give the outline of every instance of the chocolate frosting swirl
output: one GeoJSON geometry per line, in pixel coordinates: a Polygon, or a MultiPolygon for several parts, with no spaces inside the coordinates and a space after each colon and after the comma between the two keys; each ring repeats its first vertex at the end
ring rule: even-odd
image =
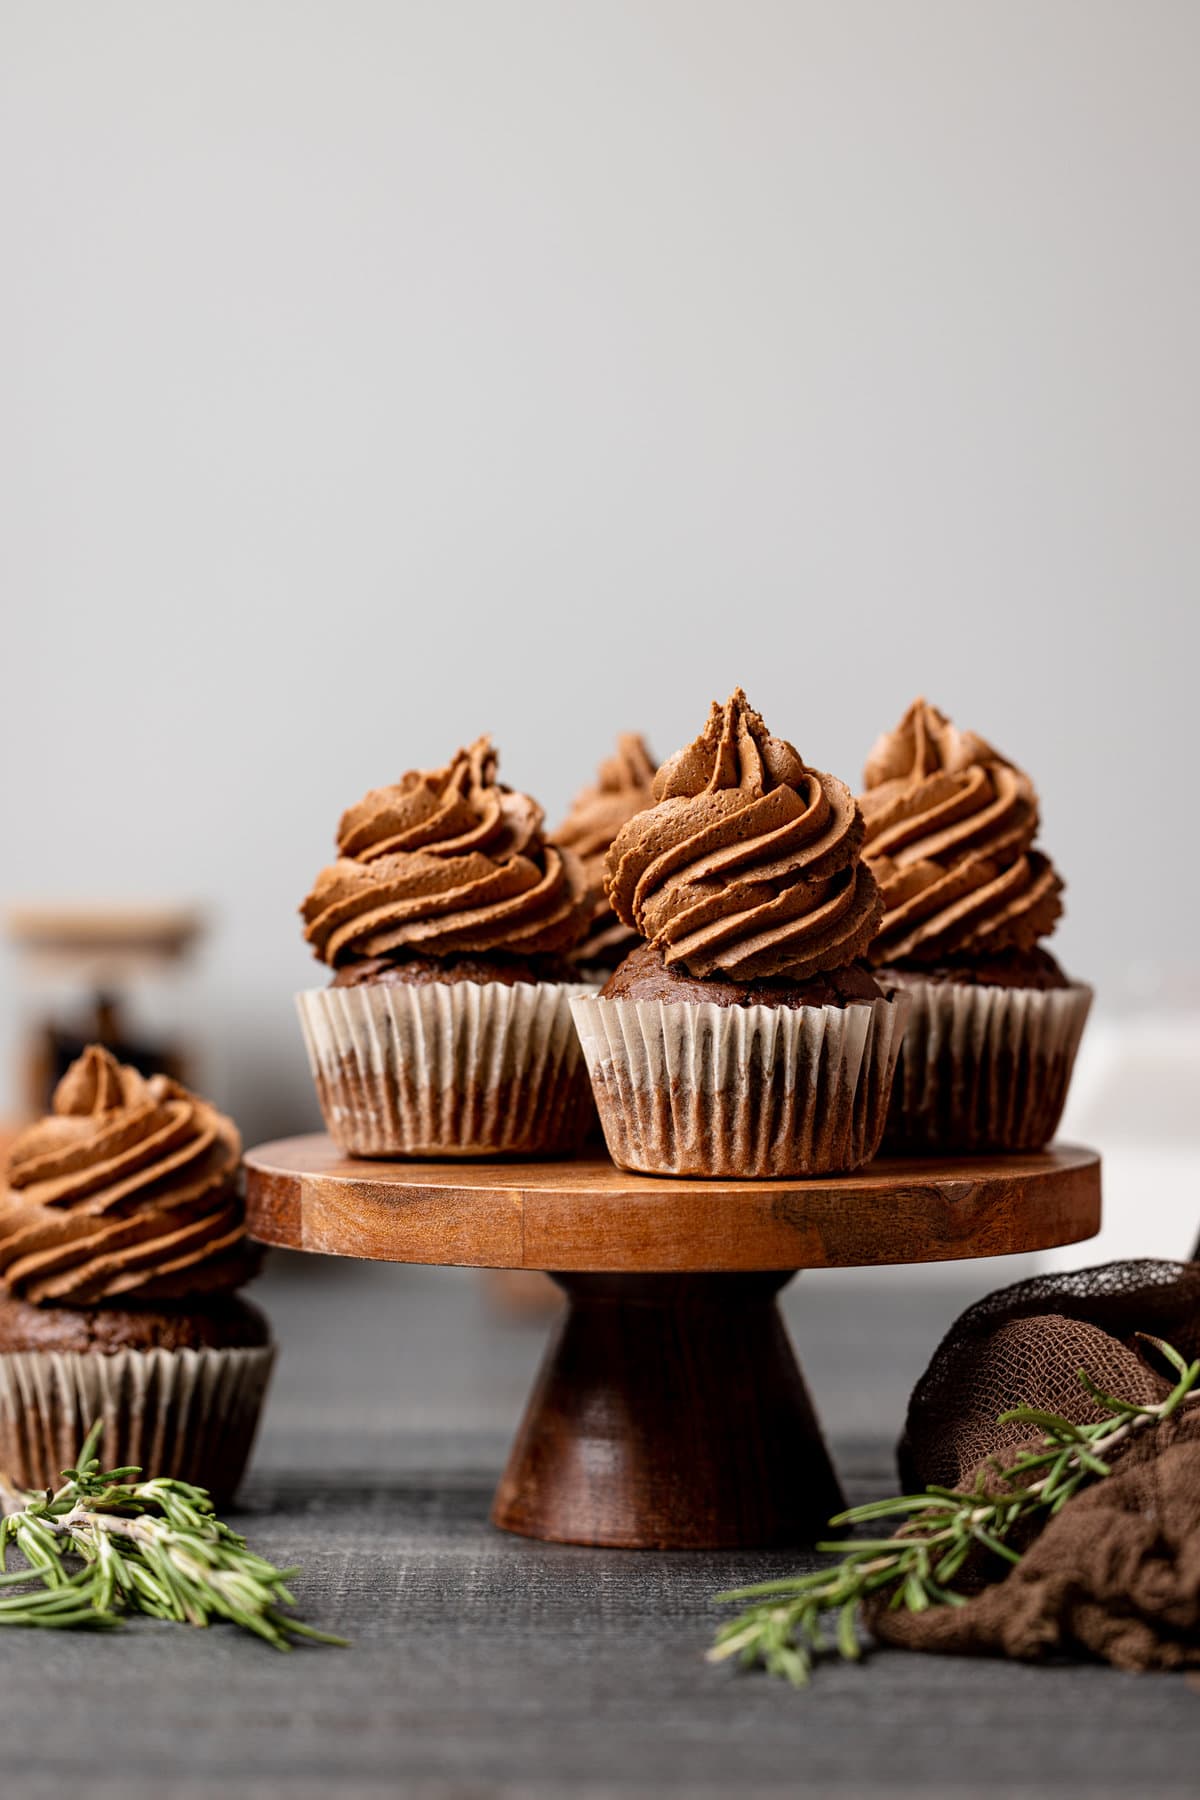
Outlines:
{"type": "Polygon", "coordinates": [[[600,764],[595,785],[580,792],[555,836],[557,843],[573,850],[582,862],[591,900],[591,912],[587,934],[573,955],[578,964],[614,966],[638,943],[636,934],[615,917],[605,891],[605,865],[607,853],[618,832],[633,816],[653,804],[652,786],[656,765],[641,735],[625,732],[618,737],[616,753],[600,764]]]}
{"type": "Polygon", "coordinates": [[[1052,931],[1061,911],[1062,881],[1047,857],[1031,848],[1038,828],[1038,800],[1030,778],[974,733],[961,731],[922,698],[911,705],[896,730],[880,738],[867,761],[860,803],[866,825],[865,854],[881,887],[886,913],[869,955],[878,964],[896,961],[935,962],[948,956],[970,958],[1030,948],[1052,931]]]}
{"type": "Polygon", "coordinates": [[[723,707],[714,703],[704,733],[660,768],[652,786],[656,805],[631,819],[618,834],[607,859],[608,891],[616,915],[662,951],[666,968],[678,966],[698,977],[720,974],[739,982],[775,976],[797,981],[845,965],[864,952],[879,922],[881,907],[874,880],[859,858],[864,824],[846,784],[807,766],[791,744],[772,736],[739,688],[723,707]]]}
{"type": "Polygon", "coordinates": [[[0,1278],[12,1294],[31,1302],[86,1306],[108,1301],[175,1299],[239,1285],[254,1269],[237,1184],[242,1142],[232,1121],[164,1075],[146,1078],[93,1045],[69,1069],[54,1092],[52,1113],[20,1134],[9,1147],[5,1186],[0,1193],[0,1278]]]}
{"type": "Polygon", "coordinates": [[[408,771],[396,785],[374,790],[342,817],[337,834],[338,860],[321,872],[302,908],[306,936],[317,956],[334,968],[361,958],[396,955],[410,949],[433,955],[499,950],[527,957],[569,950],[584,934],[588,908],[586,880],[576,857],[544,839],[542,807],[496,780],[497,753],[485,736],[436,772],[408,771]]]}

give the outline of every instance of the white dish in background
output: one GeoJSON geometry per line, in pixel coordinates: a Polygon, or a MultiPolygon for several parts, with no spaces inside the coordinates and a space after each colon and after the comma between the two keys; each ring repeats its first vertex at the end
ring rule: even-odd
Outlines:
{"type": "Polygon", "coordinates": [[[1103,1156],[1103,1222],[1100,1234],[1091,1241],[1044,1253],[1037,1259],[1040,1269],[1067,1269],[1131,1257],[1187,1258],[1200,1236],[1200,1012],[1143,1012],[1130,1017],[1095,1016],[1085,1033],[1059,1135],[1063,1140],[1095,1146],[1103,1156]]]}

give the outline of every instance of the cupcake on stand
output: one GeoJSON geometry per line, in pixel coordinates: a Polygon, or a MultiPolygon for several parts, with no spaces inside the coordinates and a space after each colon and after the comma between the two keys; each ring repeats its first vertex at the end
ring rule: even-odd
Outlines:
{"type": "Polygon", "coordinates": [[[880,738],[867,762],[860,804],[867,828],[863,853],[883,892],[884,913],[869,955],[884,991],[909,997],[912,1008],[893,1088],[885,1139],[887,1149],[916,1153],[1038,1150],[1053,1139],[1092,998],[1091,988],[1068,977],[1044,944],[1061,915],[1063,882],[1050,859],[1034,846],[1039,824],[1038,796],[1028,775],[973,732],[960,730],[926,700],[916,700],[895,729],[880,738]]]}
{"type": "Polygon", "coordinates": [[[790,1176],[852,1170],[869,1160],[879,1145],[907,1001],[885,997],[862,959],[879,925],[882,906],[874,878],[862,860],[863,820],[846,784],[807,765],[792,744],[772,735],[739,688],[723,706],[714,704],[701,737],[663,764],[653,783],[654,805],[629,820],[608,855],[608,893],[615,915],[641,939],[597,996],[578,996],[572,1003],[609,1151],[619,1167],[660,1174],[743,1177],[790,1176]]]}
{"type": "Polygon", "coordinates": [[[584,871],[575,854],[546,840],[543,810],[533,798],[498,782],[496,752],[485,736],[437,770],[408,772],[395,785],[371,791],[342,817],[337,834],[338,859],[320,873],[302,909],[307,941],[331,973],[330,985],[299,994],[298,1005],[314,1079],[330,1136],[345,1153],[357,1156],[427,1158],[538,1155],[571,1150],[584,1139],[592,1116],[587,1080],[568,1008],[581,984],[569,957],[584,937],[592,907],[584,871]]]}

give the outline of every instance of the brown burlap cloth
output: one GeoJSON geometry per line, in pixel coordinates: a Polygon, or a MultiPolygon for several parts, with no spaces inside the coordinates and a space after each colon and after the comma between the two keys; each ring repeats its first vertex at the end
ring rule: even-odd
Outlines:
{"type": "MultiPolygon", "coordinates": [[[[1200,1401],[1169,1420],[1140,1429],[1112,1454],[1112,1473],[1087,1485],[1035,1536],[1016,1567],[996,1562],[979,1572],[987,1581],[960,1607],[938,1606],[922,1613],[872,1608],[868,1625],[878,1640],[919,1650],[1032,1659],[1086,1654],[1130,1670],[1200,1665],[1200,1401]]],[[[1007,1465],[1021,1449],[1040,1441],[1027,1424],[997,1425],[998,1413],[1028,1405],[1084,1424],[1106,1416],[1078,1382],[1081,1367],[1104,1392],[1142,1404],[1157,1402],[1175,1385],[1160,1357],[1135,1334],[1164,1338],[1190,1360],[1200,1354],[1200,1264],[1134,1260],[1067,1274],[1040,1276],[996,1292],[964,1313],[950,1330],[913,1392],[898,1457],[904,1490],[919,1493],[928,1483],[971,1491],[980,1472],[995,1491],[994,1455],[1007,1465]]]]}

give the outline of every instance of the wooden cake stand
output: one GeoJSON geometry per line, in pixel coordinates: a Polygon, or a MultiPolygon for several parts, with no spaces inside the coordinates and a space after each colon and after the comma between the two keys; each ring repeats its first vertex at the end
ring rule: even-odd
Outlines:
{"type": "Polygon", "coordinates": [[[1060,1145],[1044,1153],[957,1161],[881,1160],[856,1175],[810,1179],[732,1182],[648,1177],[618,1171],[606,1157],[536,1163],[376,1162],[344,1159],[325,1135],[267,1143],[246,1155],[250,1233],[263,1243],[369,1260],[549,1271],[568,1296],[495,1497],[492,1520],[505,1530],[556,1541],[636,1548],[738,1548],[810,1542],[844,1502],[775,1300],[778,1292],[798,1270],[936,1261],[1034,1251],[1087,1239],[1100,1225],[1100,1163],[1093,1151],[1060,1145]]]}

